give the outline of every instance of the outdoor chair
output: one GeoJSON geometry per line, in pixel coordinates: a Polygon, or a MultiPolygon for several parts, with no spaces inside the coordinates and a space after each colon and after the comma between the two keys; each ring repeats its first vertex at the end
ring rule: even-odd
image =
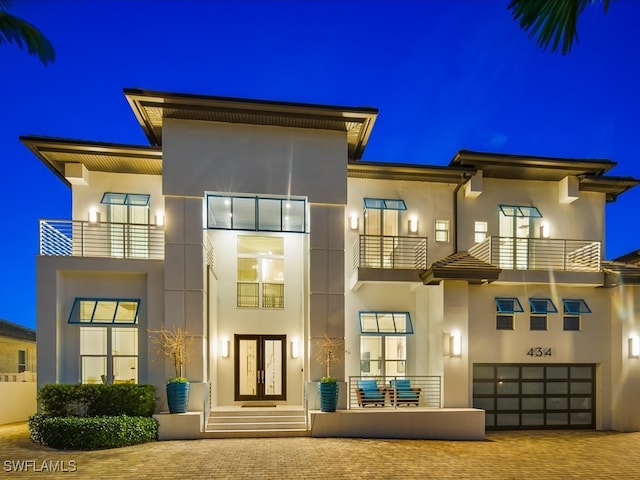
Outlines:
{"type": "Polygon", "coordinates": [[[376,380],[372,379],[370,380],[358,380],[357,383],[356,393],[359,406],[364,407],[368,405],[375,405],[384,406],[385,402],[385,389],[378,388],[376,380]]]}
{"type": "Polygon", "coordinates": [[[419,406],[421,392],[421,388],[417,387],[412,387],[409,379],[395,379],[390,381],[390,385],[391,387],[389,391],[390,395],[390,400],[392,404],[401,405],[412,405],[419,406]]]}

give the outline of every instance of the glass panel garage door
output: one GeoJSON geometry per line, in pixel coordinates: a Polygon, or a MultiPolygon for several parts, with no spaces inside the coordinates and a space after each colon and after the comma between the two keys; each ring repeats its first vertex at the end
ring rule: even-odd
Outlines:
{"type": "Polygon", "coordinates": [[[485,410],[485,422],[487,430],[544,429],[595,429],[595,365],[587,364],[473,364],[473,407],[485,410]]]}

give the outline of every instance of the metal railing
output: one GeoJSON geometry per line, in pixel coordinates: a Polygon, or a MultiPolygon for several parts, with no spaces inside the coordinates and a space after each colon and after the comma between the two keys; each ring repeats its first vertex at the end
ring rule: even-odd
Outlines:
{"type": "Polygon", "coordinates": [[[348,380],[349,397],[348,398],[348,408],[365,408],[372,405],[387,408],[395,408],[409,406],[415,406],[435,408],[441,408],[442,404],[442,380],[440,376],[393,376],[379,377],[369,376],[365,377],[361,376],[350,376],[348,380]],[[375,380],[378,388],[378,393],[383,397],[378,400],[373,402],[366,401],[366,395],[363,399],[362,393],[358,393],[358,380],[375,380]],[[393,386],[396,380],[408,380],[410,384],[412,395],[396,394],[396,390],[393,386]]]}
{"type": "Polygon", "coordinates": [[[481,260],[504,269],[521,270],[554,270],[596,272],[601,270],[601,243],[597,241],[571,240],[538,238],[524,238],[502,237],[493,236],[469,249],[470,254],[481,260]]]}
{"type": "Polygon", "coordinates": [[[425,270],[427,265],[427,237],[388,236],[360,235],[353,247],[353,269],[362,268],[395,269],[412,269],[425,270]]]}
{"type": "Polygon", "coordinates": [[[65,256],[98,257],[136,259],[164,259],[164,232],[163,227],[154,225],[105,222],[95,222],[64,220],[40,220],[40,247],[39,254],[47,256],[65,256]]]}
{"type": "Polygon", "coordinates": [[[284,284],[264,283],[260,284],[256,282],[237,282],[237,306],[255,308],[259,307],[260,303],[260,297],[259,295],[260,285],[262,285],[262,294],[261,298],[262,302],[262,308],[284,308],[284,284]]]}

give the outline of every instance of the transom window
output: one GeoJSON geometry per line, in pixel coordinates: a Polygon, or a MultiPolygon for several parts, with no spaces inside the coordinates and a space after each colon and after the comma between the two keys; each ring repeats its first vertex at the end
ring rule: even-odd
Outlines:
{"type": "Polygon", "coordinates": [[[306,200],[299,198],[289,198],[246,196],[232,196],[216,194],[211,194],[206,196],[207,206],[207,228],[214,229],[304,233],[306,229],[306,200]]]}
{"type": "Polygon", "coordinates": [[[105,192],[101,200],[101,204],[116,205],[139,206],[149,206],[150,195],[146,194],[117,193],[110,192],[105,192]]]}
{"type": "Polygon", "coordinates": [[[238,236],[237,245],[237,306],[252,308],[284,308],[284,241],[283,237],[253,236],[238,236]]]}
{"type": "Polygon", "coordinates": [[[435,220],[435,238],[436,242],[449,242],[449,220],[441,220],[435,220]]]}
{"type": "Polygon", "coordinates": [[[404,200],[400,199],[390,199],[368,198],[364,198],[364,209],[374,209],[403,210],[401,211],[407,210],[404,200]]]}
{"type": "Polygon", "coordinates": [[[67,323],[74,324],[137,324],[138,320],[138,314],[140,299],[108,299],[86,298],[75,298],[67,323]]]}
{"type": "Polygon", "coordinates": [[[540,212],[535,206],[522,206],[504,205],[500,205],[499,208],[503,215],[509,217],[526,217],[543,218],[540,212]]]}
{"type": "Polygon", "coordinates": [[[413,328],[409,312],[359,312],[360,328],[362,334],[377,334],[381,333],[386,334],[413,334],[413,328]]]}

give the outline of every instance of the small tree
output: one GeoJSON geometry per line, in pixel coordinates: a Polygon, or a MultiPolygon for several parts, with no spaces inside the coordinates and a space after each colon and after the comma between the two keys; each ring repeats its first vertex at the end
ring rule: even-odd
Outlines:
{"type": "Polygon", "coordinates": [[[342,358],[342,355],[349,352],[345,347],[345,342],[344,338],[332,338],[325,334],[325,337],[313,339],[317,348],[316,355],[316,359],[320,364],[325,366],[325,376],[321,378],[321,382],[337,382],[336,378],[331,376],[331,365],[338,361],[342,358]]]}
{"type": "Polygon", "coordinates": [[[150,339],[157,347],[157,351],[159,355],[171,361],[174,367],[175,372],[175,376],[170,378],[168,382],[186,382],[187,380],[183,375],[188,353],[188,349],[193,342],[193,337],[189,334],[187,330],[175,326],[170,330],[163,326],[158,330],[149,330],[149,333],[156,334],[150,339]]]}

